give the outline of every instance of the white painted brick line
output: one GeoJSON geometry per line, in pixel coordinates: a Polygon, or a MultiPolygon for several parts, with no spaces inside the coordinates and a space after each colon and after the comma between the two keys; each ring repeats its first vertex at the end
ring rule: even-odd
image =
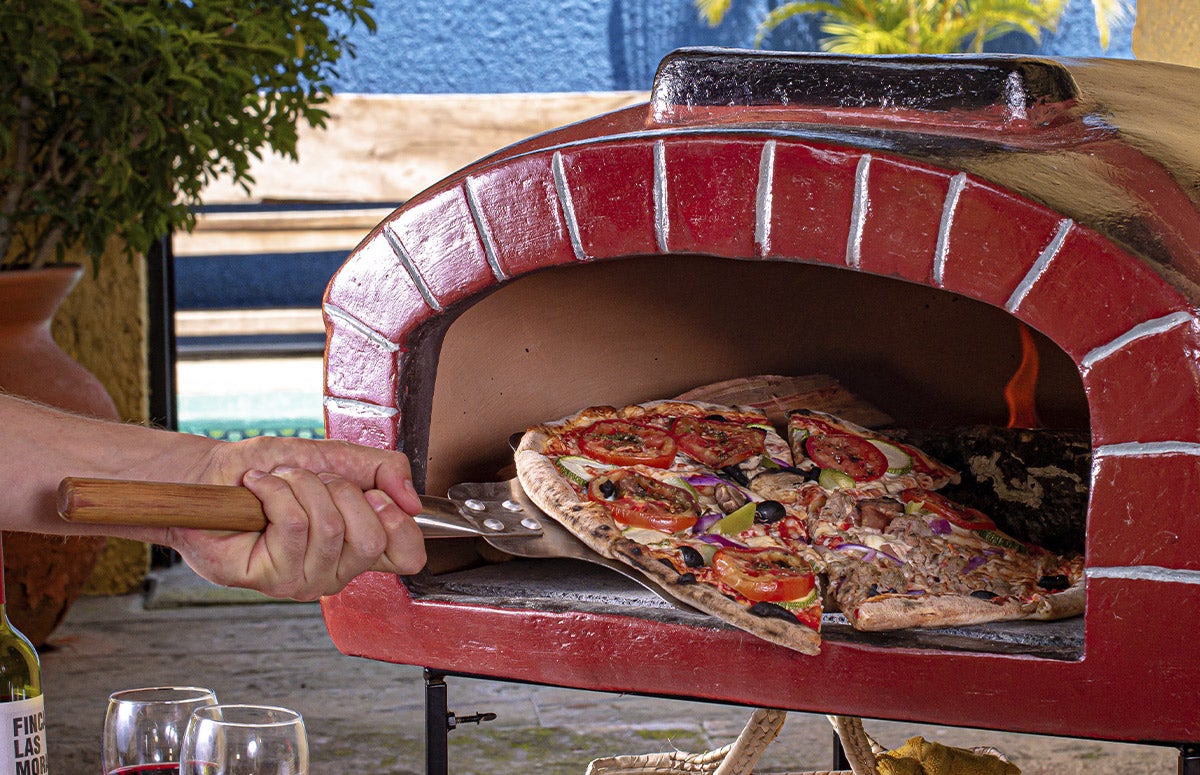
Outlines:
{"type": "Polygon", "coordinates": [[[1093,349],[1080,360],[1080,368],[1085,373],[1099,361],[1119,351],[1130,344],[1144,338],[1169,331],[1179,326],[1196,322],[1193,313],[1181,311],[1136,325],[1128,331],[1109,342],[1093,349]]]}
{"type": "Polygon", "coordinates": [[[578,261],[587,261],[591,259],[584,250],[579,230],[577,214],[562,158],[561,152],[555,152],[552,157],[552,172],[557,197],[562,211],[574,254],[578,261]]]}
{"type": "Polygon", "coordinates": [[[495,243],[490,227],[483,213],[479,203],[477,190],[478,184],[475,178],[468,177],[464,184],[464,188],[469,211],[477,232],[484,247],[485,257],[494,277],[501,282],[507,279],[498,261],[495,243]]]}
{"type": "Polygon", "coordinates": [[[391,341],[362,321],[345,311],[331,304],[326,303],[323,307],[324,312],[332,319],[356,331],[373,343],[390,352],[395,352],[399,350],[399,345],[391,341]]]}
{"type": "Polygon", "coordinates": [[[755,241],[761,255],[766,256],[771,254],[771,222],[773,210],[773,195],[776,141],[772,139],[765,143],[760,159],[758,187],[756,193],[756,212],[755,241]]]}
{"type": "Polygon", "coordinates": [[[936,287],[943,287],[945,265],[948,258],[949,242],[960,195],[967,182],[967,173],[959,173],[951,179],[943,205],[933,263],[933,282],[936,287]]]}
{"type": "Polygon", "coordinates": [[[1004,307],[1011,313],[1015,313],[1034,286],[1041,278],[1061,249],[1062,245],[1074,224],[1069,218],[1060,221],[1055,235],[1014,290],[1004,307]]]}
{"type": "Polygon", "coordinates": [[[361,415],[382,418],[390,418],[397,414],[398,410],[394,408],[357,400],[330,396],[326,396],[323,400],[323,406],[361,415]]]}
{"type": "Polygon", "coordinates": [[[1128,442],[1102,445],[1096,448],[1095,453],[1097,457],[1109,456],[1120,457],[1141,457],[1175,455],[1190,455],[1200,457],[1200,443],[1176,441],[1164,441],[1160,442],[1128,442]]]}
{"type": "Polygon", "coordinates": [[[655,212],[655,230],[658,247],[662,253],[669,253],[669,206],[667,186],[667,177],[664,141],[660,139],[655,142],[653,149],[654,172],[653,193],[655,212]]]}
{"type": "Polygon", "coordinates": [[[398,261],[405,270],[425,302],[434,311],[440,312],[442,308],[440,304],[433,295],[426,282],[405,250],[399,238],[395,233],[390,225],[383,230],[383,234],[393,251],[398,261]]]}
{"type": "Polygon", "coordinates": [[[1175,569],[1158,566],[1121,566],[1119,567],[1105,567],[1089,568],[1085,570],[1087,578],[1098,578],[1132,580],[1140,580],[1165,583],[1200,584],[1200,571],[1175,569]]]}
{"type": "Polygon", "coordinates": [[[871,156],[865,153],[859,160],[856,168],[854,192],[853,196],[849,231],[847,239],[846,260],[847,266],[853,269],[859,269],[861,260],[861,244],[865,221],[869,208],[869,194],[868,185],[871,156]]]}

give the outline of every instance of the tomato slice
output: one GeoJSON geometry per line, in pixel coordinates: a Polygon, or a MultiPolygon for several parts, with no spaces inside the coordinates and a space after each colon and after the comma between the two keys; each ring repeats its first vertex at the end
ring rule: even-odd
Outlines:
{"type": "Polygon", "coordinates": [[[997,527],[990,517],[979,510],[958,504],[938,493],[919,488],[911,488],[899,492],[897,497],[905,503],[919,503],[927,510],[944,518],[952,524],[966,530],[993,530],[997,527]]]}
{"type": "Polygon", "coordinates": [[[820,469],[832,469],[843,472],[857,482],[871,481],[882,477],[887,471],[888,465],[886,457],[882,451],[865,439],[858,436],[841,433],[811,434],[805,441],[805,453],[820,469]]]}
{"type": "Polygon", "coordinates": [[[725,420],[712,419],[685,416],[674,419],[670,429],[680,450],[693,459],[711,468],[718,469],[745,461],[751,457],[765,453],[765,431],[725,420]]]}
{"type": "Polygon", "coordinates": [[[723,547],[714,554],[712,564],[721,582],[730,587],[749,600],[757,602],[782,602],[802,600],[813,593],[816,583],[815,574],[807,562],[784,550],[769,548],[745,548],[723,547]]]}
{"type": "Polygon", "coordinates": [[[669,467],[674,460],[677,450],[676,442],[665,430],[626,420],[609,419],[598,421],[577,432],[577,443],[582,454],[600,462],[620,466],[643,465],[661,468],[669,467]]]}
{"type": "Polygon", "coordinates": [[[614,520],[626,526],[652,529],[668,533],[674,533],[690,529],[698,521],[698,509],[690,493],[683,489],[627,469],[614,469],[592,479],[588,486],[588,498],[604,505],[614,520]]]}

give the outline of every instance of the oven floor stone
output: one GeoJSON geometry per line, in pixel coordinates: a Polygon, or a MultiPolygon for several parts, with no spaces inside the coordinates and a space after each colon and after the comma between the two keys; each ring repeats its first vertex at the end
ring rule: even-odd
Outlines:
{"type": "MultiPolygon", "coordinates": [[[[207,589],[183,568],[156,574],[150,594],[82,598],[42,652],[51,771],[59,775],[84,775],[98,771],[100,731],[108,694],[121,689],[164,684],[206,685],[223,701],[277,704],[295,708],[306,717],[314,774],[416,775],[423,772],[424,691],[421,669],[344,656],[331,645],[317,604],[278,603],[207,589]]],[[[498,718],[482,725],[465,724],[450,732],[450,772],[459,775],[537,772],[541,775],[582,775],[590,759],[619,754],[680,750],[697,752],[719,747],[733,740],[749,716],[750,709],[667,699],[612,695],[551,687],[448,677],[450,709],[460,718],[478,712],[495,712],[498,718]]],[[[866,720],[867,731],[890,747],[916,735],[954,746],[993,745],[1005,752],[1028,775],[1104,775],[1133,772],[1166,775],[1175,772],[1177,757],[1173,748],[1110,743],[866,720]]],[[[828,769],[832,754],[832,732],[824,716],[792,713],[756,773],[828,769]]]]}

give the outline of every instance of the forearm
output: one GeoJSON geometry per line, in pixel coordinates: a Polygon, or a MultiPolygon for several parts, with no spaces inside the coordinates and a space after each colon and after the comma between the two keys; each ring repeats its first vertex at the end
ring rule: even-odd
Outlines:
{"type": "MultiPolygon", "coordinates": [[[[67,476],[176,481],[199,481],[204,469],[196,461],[206,461],[217,442],[205,438],[146,428],[138,425],[90,419],[65,413],[0,393],[0,451],[7,473],[3,476],[5,508],[0,520],[3,529],[49,533],[95,532],[86,526],[71,525],[56,516],[56,494],[59,481],[67,476]]],[[[144,536],[143,531],[129,531],[129,535],[144,536]]]]}
{"type": "Polygon", "coordinates": [[[422,505],[412,485],[408,459],[400,453],[340,442],[262,437],[236,442],[220,442],[197,436],[75,416],[0,394],[0,500],[0,529],[49,533],[94,533],[131,538],[175,547],[199,574],[217,583],[255,588],[275,596],[311,599],[338,591],[353,577],[370,567],[400,573],[417,572],[425,562],[423,538],[411,515],[418,513],[422,505]],[[260,499],[268,525],[261,533],[220,532],[178,528],[105,526],[95,529],[66,522],[57,515],[57,488],[66,476],[207,484],[244,485],[260,499]]]}

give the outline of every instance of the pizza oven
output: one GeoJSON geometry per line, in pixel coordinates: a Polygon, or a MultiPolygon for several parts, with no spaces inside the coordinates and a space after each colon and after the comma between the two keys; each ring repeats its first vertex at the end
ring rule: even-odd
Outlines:
{"type": "Polygon", "coordinates": [[[346,654],[465,674],[596,690],[676,696],[773,708],[1182,746],[1181,771],[1200,771],[1200,662],[1195,658],[1200,590],[1200,330],[1196,310],[1200,278],[1200,154],[1190,126],[1200,107],[1200,72],[1144,62],[951,56],[867,58],[689,48],[663,60],[648,103],[555,130],[508,147],[439,182],[392,213],[353,252],[326,290],[326,419],[328,436],[407,452],[420,489],[440,496],[457,482],[499,481],[511,475],[511,434],[590,405],[645,401],[752,375],[827,375],[901,429],[918,430],[1011,425],[1005,387],[1032,352],[1040,368],[1031,393],[1040,427],[1085,444],[1078,543],[1088,565],[1085,616],[1061,622],[868,635],[830,625],[819,657],[804,656],[647,597],[606,570],[537,560],[501,562],[465,538],[431,541],[429,571],[414,579],[368,573],[322,604],[331,637],[346,654]]]}

